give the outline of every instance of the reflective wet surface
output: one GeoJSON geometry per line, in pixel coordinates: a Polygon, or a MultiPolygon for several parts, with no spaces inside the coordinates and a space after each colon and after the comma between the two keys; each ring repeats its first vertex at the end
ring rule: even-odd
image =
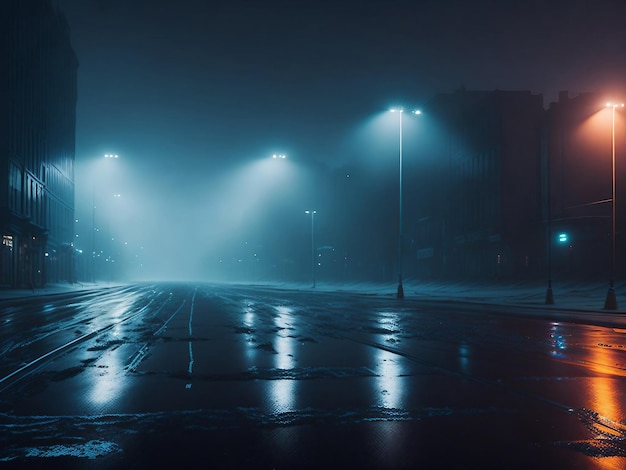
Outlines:
{"type": "Polygon", "coordinates": [[[145,284],[1,303],[0,378],[0,465],[14,468],[142,468],[157,465],[200,465],[227,468],[362,467],[395,468],[626,468],[626,333],[621,316],[595,324],[593,315],[567,322],[567,312],[557,315],[537,309],[523,313],[456,303],[397,300],[393,296],[282,290],[257,287],[174,284],[145,284]]]}

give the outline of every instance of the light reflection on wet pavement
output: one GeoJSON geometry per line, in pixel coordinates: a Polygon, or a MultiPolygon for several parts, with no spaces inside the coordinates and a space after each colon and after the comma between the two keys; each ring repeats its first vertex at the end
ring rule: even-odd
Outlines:
{"type": "MultiPolygon", "coordinates": [[[[380,297],[239,287],[191,286],[181,284],[144,287],[100,300],[96,297],[77,303],[64,317],[55,317],[55,335],[37,333],[51,327],[35,320],[30,331],[15,329],[13,339],[2,349],[0,393],[0,463],[18,468],[60,466],[82,468],[107,468],[192,463],[201,457],[216,467],[284,468],[325,466],[463,468],[624,468],[626,464],[626,406],[624,330],[476,311],[470,308],[380,297]],[[65,344],[70,344],[9,379],[11,371],[65,344]]],[[[56,309],[43,301],[39,312],[34,304],[21,313],[23,322],[56,309]]]]}

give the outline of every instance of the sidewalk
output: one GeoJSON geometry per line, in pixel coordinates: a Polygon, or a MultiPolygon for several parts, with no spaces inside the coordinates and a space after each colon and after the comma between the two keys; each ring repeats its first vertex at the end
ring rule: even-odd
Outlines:
{"type": "Polygon", "coordinates": [[[477,302],[522,306],[534,306],[552,309],[579,310],[594,312],[601,312],[626,313],[626,283],[619,283],[615,285],[618,310],[605,310],[604,305],[608,290],[608,282],[602,283],[567,282],[552,282],[552,289],[554,305],[546,305],[547,281],[542,283],[538,282],[528,283],[495,283],[483,285],[474,284],[456,285],[454,294],[450,295],[446,286],[431,286],[427,285],[416,288],[414,292],[420,296],[452,296],[456,299],[477,302]]]}
{"type": "Polygon", "coordinates": [[[0,301],[13,299],[28,298],[36,296],[41,296],[66,293],[76,291],[84,291],[96,289],[100,289],[104,287],[112,287],[120,284],[96,283],[77,283],[73,284],[65,283],[60,283],[58,284],[49,284],[43,288],[27,289],[14,289],[4,288],[0,289],[0,301]]]}
{"type": "MultiPolygon", "coordinates": [[[[527,282],[459,283],[425,282],[409,280],[402,282],[406,299],[441,300],[527,307],[535,307],[547,309],[626,314],[626,282],[615,283],[618,310],[604,310],[604,305],[609,283],[561,282],[553,282],[552,286],[554,301],[553,305],[545,305],[547,282],[527,282]]],[[[95,283],[53,284],[41,289],[0,289],[0,301],[4,300],[65,293],[75,291],[98,289],[119,286],[119,283],[95,283]]],[[[350,292],[371,295],[396,297],[397,283],[330,283],[321,281],[316,283],[315,290],[331,292],[350,292]]],[[[312,291],[312,285],[308,283],[269,282],[252,284],[258,286],[312,291]]],[[[236,285],[248,286],[252,283],[237,283],[236,285]]]]}
{"type": "MultiPolygon", "coordinates": [[[[615,283],[618,310],[605,310],[604,305],[608,289],[608,283],[571,281],[552,282],[554,305],[546,305],[547,282],[500,282],[482,283],[462,282],[452,283],[405,280],[403,284],[405,299],[441,300],[527,307],[534,307],[559,310],[576,310],[588,312],[615,313],[626,314],[626,282],[615,283]]],[[[326,283],[322,281],[316,283],[315,289],[325,291],[348,292],[395,297],[397,292],[397,283],[326,283]]],[[[312,290],[311,284],[300,284],[278,283],[275,287],[312,290]]]]}

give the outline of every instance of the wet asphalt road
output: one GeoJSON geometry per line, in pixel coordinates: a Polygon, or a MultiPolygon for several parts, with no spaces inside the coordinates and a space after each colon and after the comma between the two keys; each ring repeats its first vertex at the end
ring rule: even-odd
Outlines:
{"type": "Polygon", "coordinates": [[[0,303],[0,468],[161,468],[165,466],[208,468],[626,468],[626,327],[593,324],[593,319],[579,323],[536,310],[529,314],[465,304],[396,299],[390,296],[283,290],[255,287],[178,284],[142,284],[0,303]]]}

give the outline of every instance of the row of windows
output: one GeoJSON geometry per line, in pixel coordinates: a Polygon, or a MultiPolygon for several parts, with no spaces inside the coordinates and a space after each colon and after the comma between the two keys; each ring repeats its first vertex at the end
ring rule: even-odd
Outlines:
{"type": "Polygon", "coordinates": [[[8,180],[9,186],[9,196],[8,205],[11,210],[20,213],[22,212],[22,198],[23,176],[22,172],[12,160],[9,163],[9,176],[8,180]]]}
{"type": "MultiPolygon", "coordinates": [[[[497,230],[500,218],[500,159],[496,149],[492,147],[469,155],[467,148],[460,148],[452,149],[455,156],[452,163],[455,185],[451,190],[451,195],[458,202],[451,207],[451,230],[456,233],[462,233],[471,230],[497,230]]],[[[462,145],[462,141],[457,141],[458,145],[462,145]]]]}
{"type": "Polygon", "coordinates": [[[73,229],[73,197],[74,191],[72,183],[53,167],[49,173],[49,184],[47,188],[30,174],[24,174],[12,160],[9,169],[9,209],[30,218],[34,224],[49,229],[50,239],[65,240],[71,240],[73,229]],[[57,234],[62,238],[56,238],[57,234]]]}
{"type": "MultiPolygon", "coordinates": [[[[68,32],[59,14],[43,4],[41,10],[27,10],[19,12],[21,21],[8,22],[8,64],[9,91],[9,148],[13,156],[20,159],[27,170],[44,182],[46,177],[42,173],[42,163],[51,155],[73,155],[74,140],[76,93],[76,60],[70,46],[68,32]]],[[[73,166],[67,157],[53,163],[67,176],[73,179],[73,166]]]]}
{"type": "Polygon", "coordinates": [[[74,217],[73,208],[50,196],[48,200],[49,201],[47,219],[47,225],[49,232],[49,240],[57,244],[65,243],[69,243],[73,241],[74,223],[74,217]]]}
{"type": "Polygon", "coordinates": [[[74,182],[55,166],[49,165],[44,170],[46,187],[50,193],[68,205],[73,205],[74,193],[74,182]]]}
{"type": "Polygon", "coordinates": [[[45,180],[45,174],[42,170],[42,164],[49,159],[53,159],[54,163],[58,170],[68,177],[73,178],[74,169],[72,158],[63,157],[73,153],[74,140],[75,102],[70,96],[65,100],[62,106],[58,106],[55,113],[56,117],[53,125],[44,126],[40,115],[53,112],[40,103],[35,107],[33,102],[34,98],[32,94],[24,94],[22,103],[16,103],[12,110],[9,123],[9,147],[13,156],[20,159],[26,168],[41,180],[45,180]],[[20,109],[32,108],[31,112],[25,112],[20,109]]]}
{"type": "Polygon", "coordinates": [[[489,199],[482,199],[474,203],[470,203],[462,207],[456,206],[451,209],[451,231],[454,233],[463,233],[474,230],[486,231],[490,232],[499,230],[500,210],[500,204],[499,199],[494,197],[489,199]]]}
{"type": "Polygon", "coordinates": [[[29,174],[22,176],[21,172],[15,165],[11,165],[10,183],[20,182],[17,185],[9,187],[9,206],[11,210],[31,219],[32,223],[41,227],[45,227],[45,213],[46,203],[44,186],[29,174]]]}

